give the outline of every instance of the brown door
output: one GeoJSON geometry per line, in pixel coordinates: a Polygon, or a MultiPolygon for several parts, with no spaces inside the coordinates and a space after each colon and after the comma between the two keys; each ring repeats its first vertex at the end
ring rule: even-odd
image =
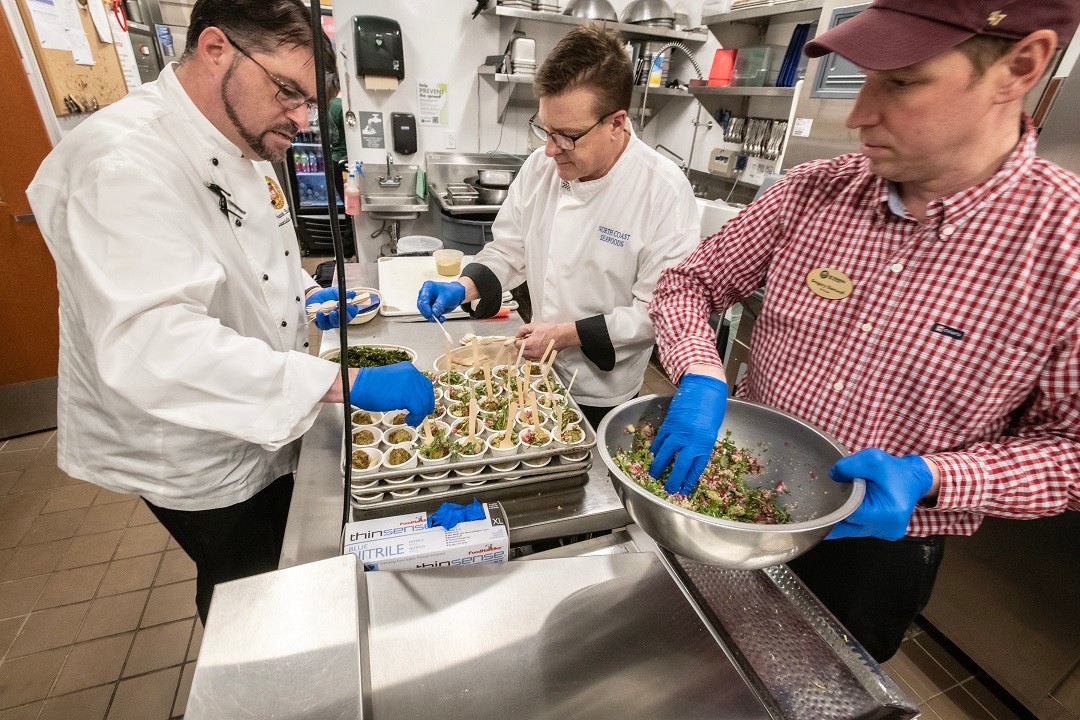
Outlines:
{"type": "Polygon", "coordinates": [[[41,162],[52,148],[9,25],[0,12],[0,98],[4,99],[0,117],[1,132],[5,134],[4,151],[0,153],[0,344],[0,439],[54,427],[56,423],[56,383],[59,339],[57,282],[54,263],[34,219],[25,191],[41,162]]]}

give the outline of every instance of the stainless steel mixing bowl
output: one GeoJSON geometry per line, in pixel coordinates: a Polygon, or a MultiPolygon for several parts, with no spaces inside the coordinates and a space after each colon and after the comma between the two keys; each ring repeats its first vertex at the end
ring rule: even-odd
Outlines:
{"type": "Polygon", "coordinates": [[[618,16],[614,8],[608,0],[570,0],[563,10],[563,14],[576,17],[614,21],[618,21],[618,16]]]}
{"type": "Polygon", "coordinates": [[[650,395],[626,402],[608,414],[597,430],[597,447],[618,495],[633,520],[657,543],[681,556],[730,569],[751,570],[787,562],[810,549],[825,537],[833,525],[849,515],[862,503],[866,485],[860,478],[851,483],[836,483],[828,477],[831,466],[848,453],[838,442],[794,416],[754,403],[730,398],[720,433],[730,430],[733,443],[753,453],[764,467],[762,474],[745,478],[750,486],[773,488],[782,480],[788,491],[780,500],[791,511],[792,523],[767,525],[720,520],[675,506],[639,486],[613,464],[611,453],[631,447],[632,437],[625,427],[645,419],[660,427],[671,399],[650,395]]]}

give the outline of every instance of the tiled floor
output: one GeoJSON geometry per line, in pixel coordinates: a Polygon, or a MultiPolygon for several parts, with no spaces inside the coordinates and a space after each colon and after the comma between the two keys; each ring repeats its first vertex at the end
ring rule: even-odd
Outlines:
{"type": "Polygon", "coordinates": [[[114,493],[70,478],[56,467],[55,432],[45,432],[0,442],[0,720],[127,720],[162,720],[183,715],[202,633],[194,605],[195,566],[138,498],[114,493]]]}

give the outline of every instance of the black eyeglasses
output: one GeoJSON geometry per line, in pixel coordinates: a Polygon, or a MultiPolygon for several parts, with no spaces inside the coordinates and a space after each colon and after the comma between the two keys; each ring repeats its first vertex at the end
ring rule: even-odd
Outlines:
{"type": "Polygon", "coordinates": [[[574,135],[569,135],[550,131],[535,123],[538,113],[536,113],[530,118],[528,122],[535,136],[545,143],[550,138],[560,149],[568,151],[574,149],[577,141],[581,139],[599,125],[618,111],[614,111],[603,116],[587,129],[574,135]]]}
{"type": "Polygon", "coordinates": [[[298,108],[302,105],[306,105],[309,112],[316,108],[317,102],[309,100],[303,93],[291,87],[271,72],[226,34],[222,31],[229,43],[238,51],[257,65],[278,88],[275,98],[285,108],[291,110],[298,108]]]}

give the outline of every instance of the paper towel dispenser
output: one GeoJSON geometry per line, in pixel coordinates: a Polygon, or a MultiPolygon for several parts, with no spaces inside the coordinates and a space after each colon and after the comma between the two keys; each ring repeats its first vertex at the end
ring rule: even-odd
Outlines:
{"type": "Polygon", "coordinates": [[[401,81],[404,77],[404,64],[401,29],[399,23],[392,19],[379,16],[358,15],[353,17],[353,29],[357,76],[368,76],[391,77],[401,81]]]}

